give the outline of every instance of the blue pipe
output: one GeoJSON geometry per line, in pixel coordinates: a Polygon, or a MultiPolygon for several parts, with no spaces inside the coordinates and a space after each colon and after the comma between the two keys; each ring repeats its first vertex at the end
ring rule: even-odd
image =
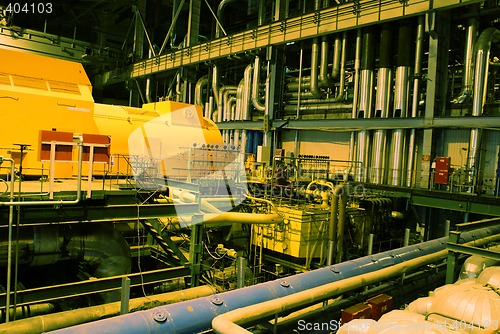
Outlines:
{"type": "MultiPolygon", "coordinates": [[[[448,236],[438,239],[352,260],[288,277],[222,293],[210,296],[158,307],[146,310],[58,330],[49,333],[81,334],[86,333],[154,334],[158,333],[173,334],[196,333],[210,329],[212,319],[219,315],[229,311],[281,297],[329,283],[362,274],[371,272],[409,260],[440,251],[445,249],[448,236]]],[[[461,243],[483,238],[500,233],[500,225],[494,227],[477,230],[461,234],[461,243]]]]}

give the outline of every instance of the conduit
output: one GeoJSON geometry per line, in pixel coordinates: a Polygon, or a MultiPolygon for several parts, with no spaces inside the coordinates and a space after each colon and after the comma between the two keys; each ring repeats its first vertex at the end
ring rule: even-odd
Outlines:
{"type": "MultiPolygon", "coordinates": [[[[112,303],[72,310],[24,319],[9,323],[4,324],[0,324],[0,334],[4,333],[7,334],[42,333],[97,320],[119,315],[121,302],[114,302],[112,303]]],[[[179,291],[172,292],[139,298],[131,299],[129,303],[129,310],[145,308],[149,305],[168,304],[192,299],[210,295],[216,292],[214,288],[207,286],[200,286],[179,291]]]]}
{"type": "MultiPolygon", "coordinates": [[[[377,75],[377,85],[374,118],[386,118],[389,116],[392,86],[393,42],[393,28],[391,23],[384,23],[381,29],[380,48],[379,67],[377,75]]],[[[384,176],[386,164],[386,151],[387,139],[386,130],[375,130],[373,134],[373,147],[372,166],[370,176],[370,182],[377,184],[384,184],[384,176]]]]}
{"type": "MultiPolygon", "coordinates": [[[[483,108],[486,101],[486,95],[487,89],[489,60],[491,44],[500,42],[500,30],[492,27],[484,30],[479,37],[475,47],[475,60],[474,69],[475,67],[473,90],[473,95],[472,116],[481,116],[483,112],[483,108]]],[[[468,183],[474,188],[477,180],[479,167],[479,149],[481,141],[481,128],[471,129],[467,165],[469,174],[468,177],[468,183]]]]}
{"type": "MultiPolygon", "coordinates": [[[[212,329],[219,334],[245,334],[252,333],[239,326],[246,324],[253,323],[273,317],[278,314],[313,304],[368,285],[378,283],[411,271],[428,264],[444,259],[447,256],[448,250],[442,250],[437,252],[399,263],[392,266],[327,284],[276,299],[234,310],[218,316],[212,320],[212,329]]],[[[476,240],[470,244],[476,246],[481,245],[481,240],[476,240]]]]}
{"type": "MultiPolygon", "coordinates": [[[[359,281],[355,276],[371,273],[386,268],[390,272],[390,267],[410,260],[419,265],[424,265],[428,258],[436,261],[436,253],[446,255],[445,249],[448,237],[438,239],[345,262],[276,280],[193,300],[133,313],[60,330],[53,333],[69,333],[73,334],[105,332],[109,334],[113,333],[128,334],[157,333],[171,334],[192,333],[210,330],[212,320],[217,316],[240,308],[273,300],[327,284],[351,278],[358,284],[367,285],[366,279],[359,281]]],[[[499,238],[496,234],[500,233],[500,225],[489,228],[476,230],[461,234],[461,241],[466,242],[489,238],[499,238]]],[[[408,263],[397,270],[397,275],[401,275],[402,270],[408,267],[408,263]]],[[[376,281],[383,279],[378,273],[376,281]]],[[[305,295],[310,295],[307,291],[305,295]]]]}
{"type": "Polygon", "coordinates": [[[206,101],[202,98],[203,93],[203,89],[205,89],[208,84],[208,76],[206,75],[200,78],[197,82],[195,86],[195,91],[194,104],[198,106],[204,106],[206,101]]]}

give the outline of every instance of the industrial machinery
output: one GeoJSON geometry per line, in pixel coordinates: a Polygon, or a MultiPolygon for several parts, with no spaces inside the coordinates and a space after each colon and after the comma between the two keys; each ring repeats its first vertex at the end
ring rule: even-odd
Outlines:
{"type": "Polygon", "coordinates": [[[128,333],[278,333],[343,332],[348,321],[371,334],[389,323],[437,324],[451,319],[482,327],[466,333],[487,333],[499,315],[474,319],[481,307],[471,304],[468,315],[451,312],[450,304],[469,293],[484,296],[496,308],[497,274],[479,274],[484,266],[496,264],[499,256],[492,251],[499,237],[500,105],[498,66],[498,1],[437,0],[433,1],[313,1],[157,0],[94,1],[86,10],[87,1],[53,4],[54,18],[45,18],[41,26],[0,5],[0,110],[3,126],[0,138],[0,296],[0,333],[83,333],[87,332],[128,333]],[[72,39],[49,34],[57,21],[63,33],[71,24],[72,39]],[[77,40],[94,34],[98,36],[96,45],[77,40]],[[56,15],[61,8],[75,17],[67,21],[56,15]],[[98,20],[98,29],[83,22],[98,20]],[[434,289],[432,296],[414,303],[434,289]],[[120,32],[112,37],[105,28],[120,32]],[[111,41],[122,36],[118,47],[111,41]]]}

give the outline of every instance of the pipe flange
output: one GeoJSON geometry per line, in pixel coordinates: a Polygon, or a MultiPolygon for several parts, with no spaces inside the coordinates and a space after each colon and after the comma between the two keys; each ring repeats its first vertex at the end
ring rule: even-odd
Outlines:
{"type": "Polygon", "coordinates": [[[165,322],[167,319],[167,314],[161,310],[155,310],[152,315],[154,320],[158,322],[165,322]]]}
{"type": "Polygon", "coordinates": [[[340,272],[340,270],[333,266],[330,267],[330,271],[331,271],[336,274],[339,274],[340,272]]]}
{"type": "Polygon", "coordinates": [[[280,285],[283,287],[289,287],[290,285],[287,281],[283,280],[281,282],[280,280],[280,285]]]}
{"type": "Polygon", "coordinates": [[[219,306],[223,304],[223,300],[220,297],[216,296],[212,296],[211,301],[214,305],[219,305],[219,306]]]}

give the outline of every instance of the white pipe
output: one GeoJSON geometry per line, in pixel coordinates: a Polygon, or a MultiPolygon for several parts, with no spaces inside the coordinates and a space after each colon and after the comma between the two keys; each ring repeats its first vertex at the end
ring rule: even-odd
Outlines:
{"type": "MultiPolygon", "coordinates": [[[[265,105],[260,102],[259,96],[260,74],[260,60],[259,56],[256,56],[255,59],[252,88],[252,93],[251,100],[253,105],[256,110],[263,112],[265,111],[265,105]]],[[[267,96],[267,91],[266,94],[267,96]]]]}

